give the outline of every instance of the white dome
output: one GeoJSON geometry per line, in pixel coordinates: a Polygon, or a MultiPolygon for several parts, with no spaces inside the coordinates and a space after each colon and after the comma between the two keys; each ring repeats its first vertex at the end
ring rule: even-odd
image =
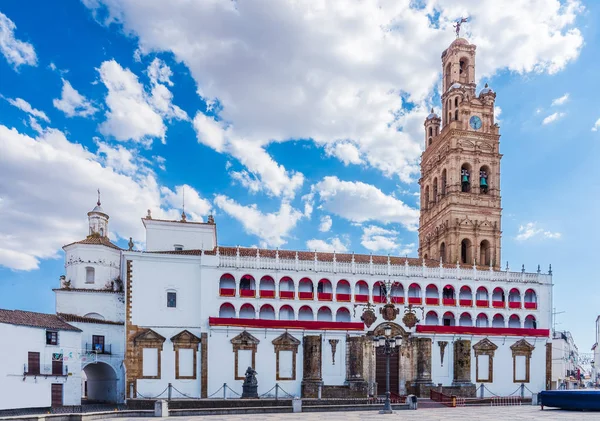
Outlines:
{"type": "Polygon", "coordinates": [[[461,84],[457,82],[458,83],[454,83],[450,88],[451,89],[458,89],[462,88],[462,85],[461,84]]]}
{"type": "Polygon", "coordinates": [[[434,119],[438,118],[439,120],[439,117],[434,111],[432,107],[431,112],[427,117],[426,120],[434,119]]]}
{"type": "Polygon", "coordinates": [[[480,96],[486,94],[495,92],[487,85],[489,84],[486,83],[484,88],[481,90],[479,94],[480,96]]]}

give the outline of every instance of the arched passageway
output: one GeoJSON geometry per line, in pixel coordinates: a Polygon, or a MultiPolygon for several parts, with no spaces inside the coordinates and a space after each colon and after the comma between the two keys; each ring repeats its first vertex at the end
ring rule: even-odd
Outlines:
{"type": "Polygon", "coordinates": [[[114,370],[109,364],[101,362],[87,364],[83,369],[82,376],[82,396],[86,399],[88,403],[117,403],[117,376],[114,370]]]}

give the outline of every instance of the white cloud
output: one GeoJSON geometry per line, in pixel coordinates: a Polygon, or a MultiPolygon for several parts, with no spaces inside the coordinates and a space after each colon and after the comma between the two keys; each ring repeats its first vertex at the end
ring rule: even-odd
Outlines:
{"type": "MultiPolygon", "coordinates": [[[[110,215],[110,228],[113,238],[133,238],[137,241],[144,238],[144,230],[140,220],[150,208],[156,218],[178,219],[181,210],[169,206],[176,202],[170,199],[175,193],[158,183],[153,173],[137,164],[127,164],[127,154],[121,159],[109,159],[110,163],[119,162],[125,166],[118,170],[108,165],[108,146],[100,147],[98,154],[89,151],[79,144],[70,142],[60,130],[48,129],[35,138],[20,133],[16,130],[0,125],[0,190],[2,194],[0,209],[3,218],[0,227],[0,265],[17,270],[31,270],[37,268],[41,259],[58,258],[61,246],[84,238],[88,234],[86,213],[95,205],[97,188],[101,189],[103,207],[110,215]],[[132,165],[138,165],[137,171],[133,171],[132,165]],[[133,174],[124,174],[122,170],[126,170],[133,174]]],[[[197,204],[195,190],[186,188],[186,207],[190,196],[190,210],[199,216],[206,209],[197,204]]]]}
{"type": "Polygon", "coordinates": [[[249,169],[237,172],[232,171],[231,176],[252,192],[265,191],[269,194],[289,198],[293,197],[298,189],[302,186],[304,179],[303,174],[292,171],[288,171],[281,165],[274,161],[270,155],[265,151],[260,142],[238,137],[231,126],[226,126],[223,121],[218,121],[198,111],[193,121],[197,136],[199,142],[221,153],[229,153],[249,169]]]}
{"type": "Polygon", "coordinates": [[[176,209],[180,212],[183,211],[184,200],[185,198],[185,212],[187,217],[195,221],[202,221],[204,216],[211,213],[212,206],[211,202],[206,199],[202,198],[194,188],[186,184],[177,186],[174,191],[166,187],[161,187],[161,192],[164,198],[165,204],[172,208],[176,209]]]}
{"type": "Polygon", "coordinates": [[[16,39],[14,32],[16,28],[15,23],[4,14],[0,12],[0,51],[4,56],[8,62],[16,70],[22,65],[26,65],[37,66],[37,58],[35,50],[32,44],[16,39]]]}
{"type": "Polygon", "coordinates": [[[349,142],[337,142],[332,144],[326,145],[325,150],[328,155],[337,157],[341,161],[346,165],[353,164],[360,164],[363,162],[360,156],[360,152],[357,147],[353,144],[349,142]]]}
{"type": "Polygon", "coordinates": [[[360,182],[341,181],[336,176],[328,176],[312,187],[313,192],[319,195],[321,206],[328,211],[354,222],[377,221],[385,223],[400,223],[409,230],[413,231],[417,229],[419,214],[418,210],[410,207],[400,200],[385,194],[375,186],[360,182]]]}
{"type": "Polygon", "coordinates": [[[553,106],[557,106],[562,105],[568,101],[569,97],[569,93],[565,93],[563,96],[556,98],[553,100],[551,105],[553,106]]]}
{"type": "Polygon", "coordinates": [[[69,117],[79,116],[83,117],[87,117],[95,114],[98,110],[90,101],[73,88],[71,84],[67,80],[63,79],[63,85],[60,99],[54,99],[53,104],[56,108],[64,112],[69,117]]]}
{"type": "Polygon", "coordinates": [[[306,242],[306,246],[309,250],[313,251],[314,250],[318,252],[327,252],[331,253],[335,251],[337,253],[344,253],[348,251],[348,246],[337,237],[333,237],[335,238],[331,238],[329,242],[323,240],[315,239],[311,239],[306,242]]]}
{"type": "Polygon", "coordinates": [[[524,225],[520,225],[518,231],[516,238],[519,241],[524,241],[539,236],[549,239],[559,239],[563,235],[559,232],[554,232],[548,231],[538,227],[537,222],[529,222],[524,225]]]}
{"type": "Polygon", "coordinates": [[[95,11],[104,4],[109,7],[105,23],[122,23],[125,32],[137,38],[141,53],[169,52],[188,66],[197,83],[199,93],[207,102],[219,104],[219,118],[233,128],[236,138],[257,143],[262,149],[268,142],[295,139],[312,139],[346,164],[362,162],[402,181],[411,181],[418,173],[418,159],[421,152],[423,121],[428,112],[425,106],[439,80],[441,51],[452,41],[451,21],[468,10],[471,20],[465,27],[471,41],[478,45],[478,77],[489,77],[503,68],[519,73],[539,72],[556,73],[578,57],[583,41],[580,31],[574,27],[575,19],[583,9],[579,2],[570,1],[563,5],[558,0],[514,1],[509,8],[501,2],[473,2],[469,0],[433,0],[417,2],[349,2],[286,2],[275,0],[256,2],[173,2],[166,11],[159,0],[136,1],[88,0],[84,3],[95,11]],[[403,110],[403,98],[418,105],[411,112],[403,110]]]}
{"type": "Polygon", "coordinates": [[[494,106],[494,121],[499,124],[501,120],[500,121],[500,116],[502,113],[502,111],[501,107],[498,106],[494,106]]]}
{"type": "Polygon", "coordinates": [[[552,114],[544,118],[544,119],[542,122],[543,125],[546,125],[556,121],[565,116],[565,113],[560,112],[556,112],[552,114]]]}
{"type": "Polygon", "coordinates": [[[371,251],[376,252],[384,250],[390,252],[394,252],[400,255],[412,254],[415,249],[414,243],[403,245],[398,242],[398,231],[386,229],[372,225],[370,226],[363,227],[363,233],[361,239],[361,244],[367,249],[371,251]]]}
{"type": "Polygon", "coordinates": [[[295,227],[297,223],[303,216],[302,212],[295,209],[287,202],[282,202],[280,208],[277,212],[267,213],[261,212],[255,204],[245,206],[238,203],[234,200],[223,195],[217,195],[214,200],[215,205],[242,224],[246,232],[260,238],[261,242],[261,247],[279,247],[286,243],[290,232],[295,227]]]}
{"type": "Polygon", "coordinates": [[[46,114],[42,111],[38,110],[34,108],[26,101],[21,98],[12,99],[10,98],[5,98],[10,104],[18,108],[34,117],[38,118],[45,121],[49,123],[51,121],[46,114]]]}
{"type": "Polygon", "coordinates": [[[163,83],[172,84],[169,79],[170,69],[162,61],[155,59],[149,67],[148,72],[151,83],[151,93],[146,92],[143,85],[138,81],[138,77],[128,69],[124,69],[114,60],[103,62],[99,70],[101,80],[107,88],[106,104],[109,109],[106,113],[106,121],[100,125],[100,130],[103,134],[112,136],[116,139],[122,141],[133,140],[147,145],[151,144],[153,138],[159,138],[165,144],[166,128],[162,118],[187,120],[188,116],[183,110],[172,104],[172,94],[163,83]]]}
{"type": "Polygon", "coordinates": [[[320,220],[319,231],[322,232],[329,232],[332,226],[332,218],[328,215],[323,215],[320,220]]]}
{"type": "Polygon", "coordinates": [[[592,126],[592,131],[598,131],[600,128],[600,117],[595,123],[593,127],[592,126]]]}

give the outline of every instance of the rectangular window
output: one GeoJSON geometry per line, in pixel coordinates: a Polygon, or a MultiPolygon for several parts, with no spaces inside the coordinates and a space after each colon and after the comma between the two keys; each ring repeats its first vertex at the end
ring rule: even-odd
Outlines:
{"type": "Polygon", "coordinates": [[[40,353],[38,352],[28,352],[28,364],[27,373],[30,374],[40,374],[40,353]]]}
{"type": "Polygon", "coordinates": [[[278,369],[279,373],[279,379],[290,379],[294,378],[293,368],[293,364],[294,352],[286,350],[279,350],[279,365],[278,369]]]}
{"type": "Polygon", "coordinates": [[[515,371],[514,376],[515,382],[528,382],[528,377],[526,371],[526,363],[527,357],[523,355],[516,355],[514,365],[515,363],[515,371]]]}
{"type": "Polygon", "coordinates": [[[86,278],[85,283],[94,283],[95,281],[95,271],[93,267],[86,267],[86,278]]]}
{"type": "Polygon", "coordinates": [[[143,377],[158,377],[158,354],[159,350],[156,348],[143,348],[142,363],[142,373],[143,377]]]}
{"type": "Polygon", "coordinates": [[[238,378],[245,378],[245,373],[248,367],[252,367],[252,356],[253,350],[238,350],[237,353],[238,357],[237,374],[236,372],[238,378]]]}
{"type": "Polygon", "coordinates": [[[92,343],[93,351],[100,353],[104,353],[104,348],[105,336],[93,335],[92,338],[92,343]]]}
{"type": "Polygon", "coordinates": [[[478,355],[477,358],[477,378],[476,376],[478,382],[485,382],[490,380],[489,376],[490,368],[490,355],[478,355]]]}
{"type": "Polygon", "coordinates": [[[54,331],[46,331],[46,345],[58,345],[58,332],[54,331]]]}
{"type": "Polygon", "coordinates": [[[179,353],[179,369],[178,373],[179,377],[194,377],[194,354],[195,350],[190,348],[181,348],[176,351],[179,353]]]}
{"type": "Polygon", "coordinates": [[[167,307],[171,308],[175,308],[176,306],[176,293],[174,292],[167,292],[167,307]]]}

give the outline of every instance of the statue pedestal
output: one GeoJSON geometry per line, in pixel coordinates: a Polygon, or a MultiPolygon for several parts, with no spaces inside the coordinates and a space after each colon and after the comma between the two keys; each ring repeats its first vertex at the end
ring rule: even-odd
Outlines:
{"type": "Polygon", "coordinates": [[[258,398],[258,394],[257,390],[258,386],[256,385],[243,385],[242,388],[242,394],[241,398],[243,399],[254,398],[258,398]]]}

